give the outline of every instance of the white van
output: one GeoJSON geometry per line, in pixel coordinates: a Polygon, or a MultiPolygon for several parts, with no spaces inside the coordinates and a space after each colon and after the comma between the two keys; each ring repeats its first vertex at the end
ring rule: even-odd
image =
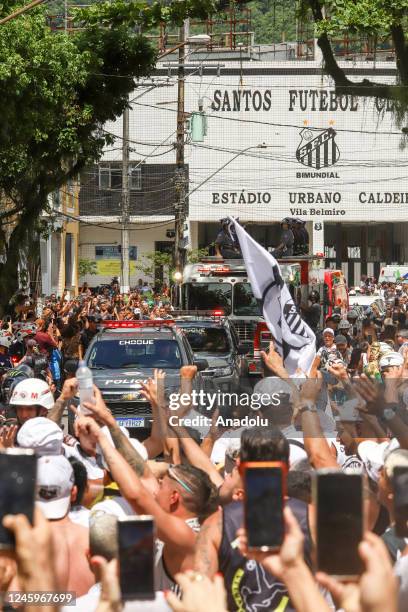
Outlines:
{"type": "Polygon", "coordinates": [[[402,265],[400,266],[396,265],[391,265],[381,268],[379,282],[397,282],[398,279],[403,279],[406,275],[408,279],[408,265],[402,265]]]}

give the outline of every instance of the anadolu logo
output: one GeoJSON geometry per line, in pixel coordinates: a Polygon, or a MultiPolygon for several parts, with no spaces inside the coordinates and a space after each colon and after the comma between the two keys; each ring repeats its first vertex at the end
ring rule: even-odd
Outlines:
{"type": "Polygon", "coordinates": [[[296,158],[303,165],[317,169],[333,166],[340,159],[340,152],[335,139],[337,133],[331,126],[325,130],[307,128],[303,128],[300,133],[301,139],[296,152],[296,158]]]}

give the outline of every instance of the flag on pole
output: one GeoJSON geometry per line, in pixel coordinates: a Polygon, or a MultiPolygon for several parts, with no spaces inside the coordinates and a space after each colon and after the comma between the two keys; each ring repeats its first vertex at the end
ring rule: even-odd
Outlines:
{"type": "Polygon", "coordinates": [[[276,259],[250,236],[235,219],[231,218],[238,238],[246,268],[254,296],[257,299],[266,322],[273,337],[276,349],[283,358],[285,366],[289,374],[294,374],[299,369],[308,374],[315,355],[315,334],[300,316],[293,301],[288,288],[282,278],[280,267],[276,259]]]}

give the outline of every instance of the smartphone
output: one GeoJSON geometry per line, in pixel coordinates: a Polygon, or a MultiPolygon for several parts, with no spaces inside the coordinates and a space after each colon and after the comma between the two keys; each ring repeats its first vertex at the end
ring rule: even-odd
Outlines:
{"type": "Polygon", "coordinates": [[[3,526],[2,522],[5,515],[24,514],[32,525],[34,511],[37,462],[37,458],[32,450],[15,448],[11,448],[0,452],[0,549],[14,549],[15,543],[13,534],[3,526]]]}
{"type": "Polygon", "coordinates": [[[131,517],[118,520],[119,559],[120,573],[120,586],[123,600],[155,600],[154,564],[155,524],[152,516],[143,515],[136,517],[131,517]]]}
{"type": "Polygon", "coordinates": [[[408,538],[408,467],[404,467],[395,467],[393,474],[393,490],[394,498],[393,502],[394,506],[395,522],[396,536],[403,538],[408,538]]]}
{"type": "Polygon", "coordinates": [[[249,549],[265,551],[278,551],[282,545],[284,534],[283,508],[286,489],[287,465],[282,462],[243,462],[240,467],[244,483],[245,498],[244,499],[245,525],[247,533],[249,549]]]}
{"type": "Polygon", "coordinates": [[[346,473],[336,470],[325,469],[319,471],[314,475],[313,486],[313,498],[316,510],[317,569],[342,580],[357,580],[363,569],[363,564],[358,552],[358,546],[363,536],[363,478],[362,474],[346,473]]]}

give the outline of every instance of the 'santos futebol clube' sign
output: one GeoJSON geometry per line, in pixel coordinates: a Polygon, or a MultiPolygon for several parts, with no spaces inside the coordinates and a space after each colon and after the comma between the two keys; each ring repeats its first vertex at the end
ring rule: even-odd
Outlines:
{"type": "MultiPolygon", "coordinates": [[[[326,217],[346,215],[346,208],[342,208],[342,192],[338,189],[319,191],[304,190],[304,179],[331,180],[341,180],[341,172],[336,165],[341,158],[338,133],[333,126],[333,115],[327,116],[327,129],[307,128],[308,120],[303,121],[304,127],[299,132],[300,139],[294,154],[294,160],[311,170],[295,170],[293,178],[301,181],[298,191],[287,191],[288,213],[293,216],[321,216],[326,217]]],[[[317,113],[355,113],[361,108],[359,99],[350,95],[337,96],[334,90],[322,89],[287,89],[288,97],[287,108],[288,112],[317,113]]],[[[213,93],[212,110],[216,112],[274,112],[274,96],[279,94],[271,89],[243,89],[216,89],[213,93]]],[[[259,204],[274,205],[273,194],[267,190],[254,191],[242,189],[237,191],[212,192],[212,204],[249,206],[259,204]]],[[[356,194],[358,204],[408,204],[408,192],[395,192],[387,191],[377,192],[361,191],[356,194]]],[[[393,102],[380,99],[374,99],[375,108],[378,113],[393,111],[393,102]]],[[[320,116],[316,123],[322,123],[320,116]]]]}

